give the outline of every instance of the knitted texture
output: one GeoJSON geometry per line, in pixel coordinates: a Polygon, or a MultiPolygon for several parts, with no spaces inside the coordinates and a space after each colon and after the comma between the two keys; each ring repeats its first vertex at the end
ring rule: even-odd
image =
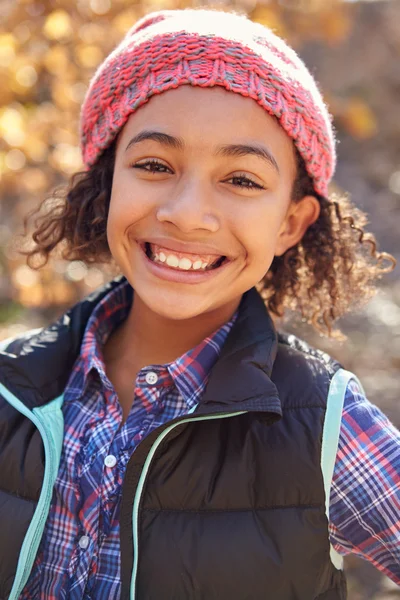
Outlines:
{"type": "Polygon", "coordinates": [[[99,67],[92,79],[81,110],[80,131],[83,160],[87,169],[94,164],[104,149],[110,145],[126,122],[129,116],[154,95],[185,84],[203,87],[219,86],[254,100],[271,115],[276,117],[280,125],[293,140],[304,160],[317,192],[326,196],[329,182],[333,174],[336,160],[334,135],[330,116],[314,79],[295,51],[269,29],[237,14],[211,10],[184,9],[151,13],[136,23],[121,42],[99,67]]]}

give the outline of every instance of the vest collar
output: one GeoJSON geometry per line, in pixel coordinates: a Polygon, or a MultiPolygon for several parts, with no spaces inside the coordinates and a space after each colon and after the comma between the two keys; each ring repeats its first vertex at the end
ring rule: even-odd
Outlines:
{"type": "MultiPolygon", "coordinates": [[[[274,420],[281,416],[281,406],[276,388],[270,378],[278,347],[277,334],[272,321],[258,292],[254,288],[243,295],[238,317],[230,332],[217,362],[212,370],[207,387],[195,414],[208,414],[246,410],[268,412],[274,420]]],[[[96,304],[114,287],[121,283],[121,278],[117,278],[73,307],[55,323],[35,333],[19,337],[8,346],[6,351],[0,352],[0,381],[30,408],[43,405],[63,393],[78,354],[87,322],[96,304]]]]}
{"type": "Polygon", "coordinates": [[[237,410],[266,412],[270,413],[271,419],[276,420],[283,416],[277,388],[270,378],[278,347],[278,337],[272,320],[257,290],[253,288],[243,296],[240,306],[238,318],[232,328],[224,345],[219,359],[213,368],[204,394],[195,414],[201,414],[237,410]]]}

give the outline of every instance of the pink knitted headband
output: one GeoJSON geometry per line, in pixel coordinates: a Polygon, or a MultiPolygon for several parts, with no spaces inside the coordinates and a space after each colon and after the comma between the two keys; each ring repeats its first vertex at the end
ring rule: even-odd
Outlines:
{"type": "Polygon", "coordinates": [[[277,118],[280,125],[293,140],[305,162],[308,173],[313,178],[315,191],[326,196],[336,163],[334,136],[330,117],[313,77],[293,49],[264,26],[252,22],[244,16],[212,10],[185,9],[151,13],[138,22],[99,67],[92,80],[82,107],[80,128],[83,159],[87,169],[94,164],[104,149],[108,147],[125,124],[129,116],[152,96],[184,84],[205,87],[221,86],[228,90],[253,99],[269,113],[277,118]]]}

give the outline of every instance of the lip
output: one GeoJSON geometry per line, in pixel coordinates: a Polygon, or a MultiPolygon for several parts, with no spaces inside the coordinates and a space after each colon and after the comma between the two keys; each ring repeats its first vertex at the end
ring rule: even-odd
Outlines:
{"type": "Polygon", "coordinates": [[[229,259],[229,257],[223,252],[213,246],[197,243],[188,243],[161,237],[156,238],[153,237],[149,238],[137,239],[138,244],[143,248],[146,242],[160,246],[172,252],[183,253],[198,255],[212,255],[216,257],[225,256],[229,259]]]}
{"type": "Polygon", "coordinates": [[[219,267],[215,269],[206,271],[188,271],[169,268],[162,263],[156,263],[148,258],[145,252],[144,245],[138,243],[141,255],[143,257],[146,266],[152,274],[159,278],[164,280],[178,283],[195,284],[201,283],[219,275],[223,271],[227,268],[231,261],[227,260],[219,267]]]}

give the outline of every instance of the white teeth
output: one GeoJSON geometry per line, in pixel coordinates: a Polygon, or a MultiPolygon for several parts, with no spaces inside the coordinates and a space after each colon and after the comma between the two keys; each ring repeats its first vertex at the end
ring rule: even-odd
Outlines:
{"type": "Polygon", "coordinates": [[[179,260],[177,256],[173,255],[168,255],[168,257],[166,259],[166,263],[168,266],[175,267],[175,268],[179,266],[179,260]]]}
{"type": "Polygon", "coordinates": [[[174,254],[167,254],[162,251],[152,253],[154,262],[164,263],[170,267],[177,268],[188,271],[189,270],[203,270],[209,267],[209,263],[200,259],[198,259],[192,262],[188,257],[184,257],[180,258],[174,254]]]}
{"type": "Polygon", "coordinates": [[[189,270],[192,266],[192,261],[185,257],[179,260],[179,268],[185,270],[189,270]]]}

